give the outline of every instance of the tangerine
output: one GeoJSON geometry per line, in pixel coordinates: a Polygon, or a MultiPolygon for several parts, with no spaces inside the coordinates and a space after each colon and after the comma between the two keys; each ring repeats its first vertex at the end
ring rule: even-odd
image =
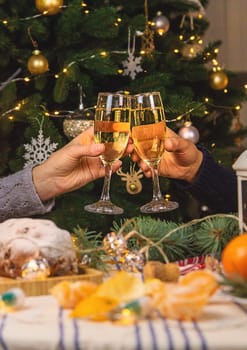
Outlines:
{"type": "Polygon", "coordinates": [[[227,277],[231,279],[237,279],[242,278],[247,280],[247,232],[245,232],[229,241],[224,248],[222,252],[221,259],[224,272],[227,277]]]}
{"type": "Polygon", "coordinates": [[[216,290],[217,290],[219,285],[215,276],[210,270],[197,270],[189,272],[187,275],[183,276],[179,282],[180,285],[185,286],[193,286],[194,288],[199,290],[199,293],[203,292],[208,294],[208,296],[212,296],[216,290]]]}

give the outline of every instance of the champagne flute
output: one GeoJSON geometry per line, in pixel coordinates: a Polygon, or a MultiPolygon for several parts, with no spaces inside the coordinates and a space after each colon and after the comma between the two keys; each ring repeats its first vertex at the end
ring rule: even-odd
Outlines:
{"type": "Polygon", "coordinates": [[[113,93],[103,92],[98,94],[94,123],[94,137],[96,143],[104,143],[105,147],[105,151],[100,157],[105,169],[105,175],[103,187],[100,200],[95,203],[87,205],[83,208],[90,212],[110,215],[121,214],[123,213],[123,209],[112,203],[110,197],[110,187],[112,172],[112,166],[114,162],[122,157],[127,146],[130,133],[130,111],[131,103],[130,96],[120,93],[113,93]]]}
{"type": "Polygon", "coordinates": [[[159,180],[158,171],[158,165],[165,150],[165,137],[166,123],[165,114],[160,94],[159,92],[148,92],[135,95],[132,98],[132,110],[131,129],[131,133],[135,149],[140,158],[148,164],[152,171],[153,189],[153,197],[151,201],[141,207],[140,210],[143,213],[153,213],[170,211],[176,209],[179,203],[170,201],[162,197],[159,180]]]}

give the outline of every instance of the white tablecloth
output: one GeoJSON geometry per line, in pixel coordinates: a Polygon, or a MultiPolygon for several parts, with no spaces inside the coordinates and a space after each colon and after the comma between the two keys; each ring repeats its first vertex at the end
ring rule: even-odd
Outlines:
{"type": "Polygon", "coordinates": [[[131,349],[140,350],[211,350],[247,350],[247,304],[239,303],[221,295],[216,295],[206,307],[200,322],[180,322],[164,319],[142,321],[135,325],[119,326],[108,323],[98,323],[77,319],[71,319],[66,311],[61,309],[57,304],[56,300],[51,296],[29,297],[26,301],[25,307],[12,313],[1,313],[0,318],[0,349],[9,350],[109,350],[127,350],[131,349]]]}

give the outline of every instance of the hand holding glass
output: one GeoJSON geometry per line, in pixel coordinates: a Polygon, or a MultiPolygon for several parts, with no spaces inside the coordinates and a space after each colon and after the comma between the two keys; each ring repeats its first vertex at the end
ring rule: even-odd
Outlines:
{"type": "Polygon", "coordinates": [[[96,143],[104,143],[105,147],[105,152],[100,156],[105,169],[105,174],[104,183],[100,199],[98,202],[84,206],[84,209],[90,212],[110,215],[121,214],[123,213],[123,209],[112,203],[110,199],[110,186],[112,171],[112,164],[123,156],[127,145],[130,133],[130,96],[119,93],[99,93],[97,103],[94,121],[94,135],[96,143]]]}
{"type": "Polygon", "coordinates": [[[178,207],[178,203],[169,201],[162,197],[159,181],[158,172],[158,165],[165,150],[165,140],[166,122],[164,110],[160,94],[159,92],[149,92],[132,96],[132,106],[131,133],[135,149],[140,158],[148,164],[152,171],[153,189],[153,197],[151,201],[140,208],[140,211],[144,213],[153,213],[170,211],[178,207]]]}

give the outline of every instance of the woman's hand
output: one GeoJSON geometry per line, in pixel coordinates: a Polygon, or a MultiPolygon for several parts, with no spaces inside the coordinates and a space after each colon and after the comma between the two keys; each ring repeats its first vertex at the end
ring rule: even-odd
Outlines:
{"type": "MultiPolygon", "coordinates": [[[[94,141],[93,128],[91,127],[82,133],[61,149],[55,152],[43,163],[37,166],[33,170],[33,181],[37,192],[41,200],[45,201],[66,192],[72,191],[77,189],[88,183],[105,175],[105,171],[99,156],[104,152],[105,148],[104,144],[95,144],[94,141]]],[[[122,165],[121,161],[116,161],[113,166],[113,171],[115,171],[122,165]]]]}

